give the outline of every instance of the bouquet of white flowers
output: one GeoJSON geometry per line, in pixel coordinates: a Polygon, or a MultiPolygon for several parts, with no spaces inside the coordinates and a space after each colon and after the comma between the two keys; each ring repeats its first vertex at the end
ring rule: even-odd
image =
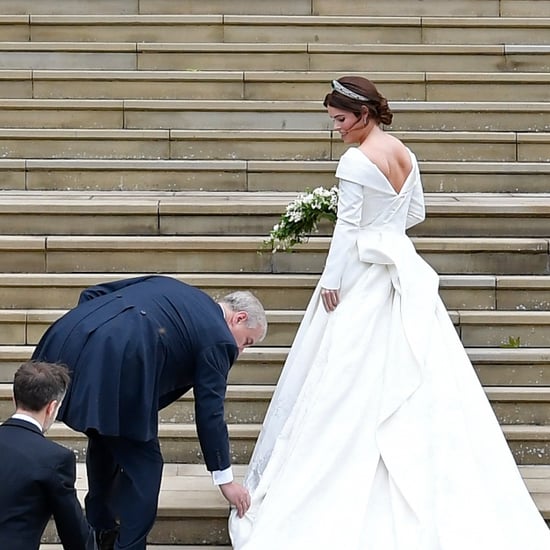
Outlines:
{"type": "Polygon", "coordinates": [[[318,187],[310,192],[302,193],[287,205],[285,213],[281,217],[280,221],[273,227],[268,238],[265,242],[266,246],[271,246],[273,253],[280,250],[289,251],[295,245],[306,241],[312,232],[316,231],[319,223],[323,218],[335,223],[337,215],[338,188],[334,186],[329,189],[318,187]]]}

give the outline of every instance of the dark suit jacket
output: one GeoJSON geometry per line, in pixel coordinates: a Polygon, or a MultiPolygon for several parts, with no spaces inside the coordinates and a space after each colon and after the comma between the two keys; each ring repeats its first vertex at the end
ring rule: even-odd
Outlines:
{"type": "Polygon", "coordinates": [[[72,381],[60,411],[58,418],[76,430],[84,432],[93,429],[105,436],[118,436],[141,441],[150,440],[158,436],[158,410],[173,402],[190,389],[194,389],[197,430],[208,470],[222,470],[230,466],[229,440],[224,417],[224,401],[229,369],[238,356],[238,348],[224,318],[220,306],[204,292],[170,277],[150,276],[123,280],[91,287],[83,291],[78,305],[53,324],[37,345],[33,358],[66,364],[72,372],[72,381]]]}
{"type": "Polygon", "coordinates": [[[95,545],[93,532],[85,519],[74,488],[76,473],[74,454],[68,449],[50,440],[46,439],[38,428],[29,422],[18,419],[8,419],[0,428],[0,549],[5,550],[38,550],[42,534],[51,515],[53,514],[59,536],[65,550],[95,550],[95,545]]]}

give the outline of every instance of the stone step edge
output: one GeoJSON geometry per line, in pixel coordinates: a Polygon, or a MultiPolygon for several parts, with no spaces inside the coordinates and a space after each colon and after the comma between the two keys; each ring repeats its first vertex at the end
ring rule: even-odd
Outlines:
{"type": "MultiPolygon", "coordinates": [[[[0,170],[17,169],[28,171],[53,170],[76,171],[105,171],[131,170],[172,171],[184,170],[207,171],[239,171],[280,173],[291,172],[327,172],[333,176],[338,160],[306,160],[302,161],[288,160],[273,161],[269,160],[224,160],[206,159],[200,160],[178,159],[165,159],[161,160],[147,159],[39,159],[1,158],[0,163],[0,170]]],[[[425,174],[437,173],[454,174],[472,173],[477,174],[527,174],[550,173],[550,164],[545,162],[489,161],[482,162],[476,161],[418,161],[421,172],[425,174]]],[[[148,193],[175,194],[182,191],[158,191],[148,193]]],[[[48,191],[49,194],[70,193],[69,191],[48,191]]],[[[133,193],[147,194],[146,190],[133,193]]],[[[88,193],[101,194],[101,190],[88,193]]],[[[106,191],[103,193],[116,193],[116,191],[106,191]]],[[[530,193],[517,193],[522,196],[530,193]]],[[[22,193],[21,189],[13,192],[22,193]]],[[[496,195],[500,193],[487,193],[496,195]]],[[[2,193],[11,192],[7,190],[2,193]]]]}
{"type": "MultiPolygon", "coordinates": [[[[231,286],[238,286],[247,285],[255,287],[270,287],[311,288],[315,287],[319,278],[318,274],[288,274],[266,273],[248,274],[198,273],[186,274],[165,272],[157,274],[170,276],[194,285],[199,285],[207,287],[224,285],[231,286]]],[[[101,274],[79,273],[53,273],[49,274],[35,273],[0,273],[0,287],[43,287],[48,286],[81,288],[128,277],[127,273],[114,272],[101,274]]],[[[448,275],[439,275],[439,288],[474,288],[499,290],[500,289],[550,289],[550,275],[470,275],[466,274],[448,275]]],[[[131,275],[137,277],[152,274],[143,272],[131,275]]]]}
{"type": "MultiPolygon", "coordinates": [[[[507,439],[512,440],[521,440],[526,439],[540,441],[550,441],[550,425],[542,425],[520,424],[511,425],[503,424],[501,427],[507,439]]],[[[159,439],[196,440],[197,436],[196,428],[194,424],[164,423],[159,423],[159,439]]],[[[252,439],[256,439],[259,434],[261,428],[261,424],[240,424],[228,423],[228,428],[230,439],[234,441],[252,439]]],[[[57,422],[49,429],[48,436],[61,443],[64,439],[81,439],[85,438],[84,434],[75,431],[59,422],[57,422]]]]}
{"type": "MultiPolygon", "coordinates": [[[[56,128],[2,128],[0,132],[0,139],[44,139],[48,140],[85,139],[95,140],[114,139],[142,140],[147,139],[159,140],[163,139],[224,140],[253,140],[306,141],[340,140],[332,130],[287,130],[267,129],[263,130],[191,129],[115,129],[77,128],[70,129],[56,128]]],[[[442,143],[451,143],[471,141],[507,143],[540,142],[544,143],[550,140],[550,132],[501,131],[431,131],[389,131],[389,133],[402,140],[425,142],[437,140],[442,143]]]]}
{"type": "MultiPolygon", "coordinates": [[[[467,347],[465,349],[471,361],[479,364],[506,363],[530,365],[536,363],[550,363],[550,348],[487,348],[467,347]]],[[[269,362],[281,362],[287,357],[290,347],[263,347],[259,347],[245,349],[239,358],[239,362],[243,363],[261,360],[269,362]]],[[[0,360],[24,361],[29,359],[36,346],[20,346],[0,345],[0,360]]]]}
{"type": "Polygon", "coordinates": [[[88,53],[92,52],[113,53],[125,52],[130,53],[211,53],[224,54],[281,53],[279,54],[300,53],[311,55],[318,53],[342,53],[375,55],[380,53],[387,54],[401,54],[478,55],[546,54],[550,52],[550,47],[545,44],[423,44],[394,44],[366,43],[358,44],[302,42],[269,43],[249,42],[190,42],[184,43],[162,42],[88,42],[66,41],[36,41],[32,42],[0,41],[0,52],[63,52],[88,53]]]}
{"type": "MultiPolygon", "coordinates": [[[[386,17],[396,15],[419,16],[430,15],[429,6],[420,6],[402,1],[393,1],[388,4],[371,6],[353,3],[349,6],[341,5],[337,7],[330,3],[321,3],[321,9],[312,11],[310,0],[301,1],[291,0],[281,0],[274,6],[256,6],[252,9],[248,1],[234,2],[227,6],[223,3],[224,9],[220,11],[218,2],[197,5],[192,2],[181,2],[174,0],[159,2],[147,0],[138,3],[133,0],[111,2],[101,1],[101,10],[91,5],[80,9],[80,3],[73,7],[71,0],[61,13],[67,14],[96,13],[118,15],[122,13],[135,14],[171,14],[178,15],[182,13],[215,14],[223,13],[237,15],[250,14],[268,15],[285,13],[289,15],[308,16],[312,14],[331,15],[336,11],[337,15],[381,15],[386,17]],[[195,9],[188,9],[189,4],[195,9]]],[[[493,2],[485,3],[462,1],[451,7],[442,7],[437,2],[438,10],[435,14],[440,17],[485,17],[521,17],[524,13],[534,14],[532,1],[520,2],[506,2],[501,8],[493,2]]],[[[37,8],[35,0],[23,0],[14,3],[8,0],[4,11],[9,14],[29,13],[38,14],[58,14],[60,10],[58,1],[42,0],[37,8]]],[[[548,3],[544,0],[540,0],[541,10],[536,11],[548,14],[548,3]]]]}
{"type": "MultiPolygon", "coordinates": [[[[81,235],[59,236],[21,236],[1,235],[0,240],[0,251],[42,251],[49,253],[68,251],[83,252],[98,252],[139,250],[140,252],[155,251],[162,245],[162,252],[195,250],[208,251],[229,251],[256,252],[264,250],[266,236],[183,236],[179,235],[123,236],[91,236],[81,235]]],[[[505,252],[539,254],[550,252],[550,238],[536,237],[529,238],[503,237],[412,237],[412,242],[419,253],[428,252],[444,254],[451,253],[467,253],[474,252],[501,253],[505,252]]],[[[297,251],[311,252],[328,250],[331,238],[327,237],[311,237],[307,242],[296,246],[297,251]]]]}
{"type": "MultiPolygon", "coordinates": [[[[227,99],[221,100],[173,99],[81,99],[5,98],[0,98],[0,111],[13,109],[19,111],[33,110],[46,111],[50,110],[59,111],[103,110],[136,111],[187,111],[198,112],[205,111],[223,115],[224,112],[301,112],[312,112],[326,115],[326,110],[317,100],[258,100],[254,99],[238,100],[227,99]]],[[[550,103],[539,101],[455,101],[391,100],[390,104],[392,111],[404,113],[411,112],[473,112],[481,116],[483,112],[494,113],[519,113],[530,112],[543,113],[550,110],[550,103]]]]}
{"type": "MultiPolygon", "coordinates": [[[[52,195],[48,192],[20,192],[3,192],[3,199],[0,205],[0,213],[23,215],[29,214],[47,216],[55,215],[74,216],[89,214],[101,216],[109,216],[113,214],[134,215],[148,214],[154,216],[166,214],[189,214],[195,216],[205,215],[250,214],[281,215],[287,204],[298,196],[299,192],[246,192],[174,192],[164,195],[135,192],[88,192],[84,191],[62,192],[52,195]]],[[[480,215],[494,217],[518,216],[528,214],[532,217],[550,217],[550,194],[539,194],[519,193],[515,194],[453,193],[425,193],[427,215],[474,217],[480,215]]]]}
{"type": "MultiPolygon", "coordinates": [[[[550,403],[550,386],[527,387],[515,386],[493,386],[489,387],[485,387],[484,390],[489,400],[503,402],[542,403],[550,403]]],[[[233,384],[227,386],[226,401],[236,400],[253,402],[271,400],[276,385],[239,385],[233,384]]],[[[0,383],[0,400],[11,400],[12,396],[12,389],[13,385],[10,383],[0,383]]],[[[187,402],[193,401],[193,390],[178,399],[178,401],[187,402]]]]}
{"type": "Polygon", "coordinates": [[[174,14],[170,15],[154,14],[124,14],[112,15],[90,14],[77,15],[47,14],[31,14],[0,15],[0,24],[60,25],[73,25],[77,24],[113,26],[123,24],[145,24],[150,25],[177,24],[202,24],[206,25],[219,24],[225,25],[282,26],[358,26],[387,25],[409,27],[468,27],[479,28],[494,27],[498,28],[539,27],[550,27],[550,17],[537,18],[514,16],[488,16],[484,17],[464,16],[408,16],[374,15],[370,16],[332,15],[256,15],[206,14],[174,14]]]}
{"type": "MultiPolygon", "coordinates": [[[[284,204],[302,193],[298,191],[276,191],[272,190],[258,191],[227,190],[221,191],[195,190],[157,191],[141,190],[46,190],[32,190],[8,189],[2,191],[2,204],[20,203],[24,201],[44,201],[51,205],[62,204],[73,201],[77,204],[86,204],[90,202],[102,201],[106,204],[117,204],[121,199],[128,200],[135,199],[138,203],[142,201],[146,204],[157,203],[163,200],[189,202],[200,205],[214,204],[218,207],[228,203],[247,204],[263,203],[267,200],[271,204],[284,204]]],[[[520,203],[546,204],[550,199],[550,192],[543,193],[517,192],[478,192],[474,191],[460,192],[424,192],[425,198],[441,204],[460,202],[498,204],[505,204],[509,202],[520,203]]],[[[211,169],[223,170],[223,166],[212,165],[211,169]]],[[[0,169],[4,167],[0,161],[0,169]]]]}
{"type": "MultiPolygon", "coordinates": [[[[178,70],[92,70],[77,70],[59,69],[55,70],[37,69],[0,69],[0,80],[14,79],[19,80],[54,80],[67,79],[119,81],[140,81],[149,80],[160,81],[164,80],[173,81],[233,80],[239,82],[276,82],[280,85],[312,82],[327,83],[342,75],[333,71],[297,71],[211,70],[188,71],[178,70]]],[[[415,82],[424,83],[453,81],[473,84],[479,82],[515,83],[519,84],[540,82],[545,83],[550,82],[550,72],[517,72],[511,73],[477,72],[399,71],[383,72],[375,71],[363,73],[376,82],[415,82]]]]}
{"type": "MultiPolygon", "coordinates": [[[[277,71],[199,70],[195,71],[173,70],[119,70],[43,69],[0,69],[0,80],[65,80],[122,81],[219,81],[223,82],[234,81],[242,83],[251,82],[272,82],[282,85],[292,82],[293,87],[298,84],[315,82],[325,84],[342,75],[333,71],[277,71]]],[[[454,81],[473,85],[484,82],[492,84],[497,83],[519,84],[532,83],[549,83],[550,73],[542,72],[480,72],[396,71],[389,72],[372,71],[364,74],[377,83],[388,82],[416,82],[426,84],[454,81]]]]}
{"type": "MultiPolygon", "coordinates": [[[[460,325],[550,325],[550,311],[512,310],[462,310],[448,309],[448,313],[455,324],[460,325]]],[[[38,323],[53,322],[69,310],[61,308],[0,308],[0,323],[38,323]]],[[[301,309],[292,310],[284,309],[265,309],[269,324],[285,323],[292,323],[297,324],[301,322],[305,311],[301,309]]]]}
{"type": "MultiPolygon", "coordinates": [[[[159,144],[177,142],[192,142],[196,147],[199,142],[235,143],[242,144],[252,141],[258,146],[264,146],[272,142],[282,143],[288,146],[295,143],[305,144],[336,145],[340,146],[340,137],[330,130],[228,130],[224,129],[212,130],[164,129],[97,129],[93,128],[81,129],[10,128],[0,130],[0,140],[39,142],[43,141],[54,142],[70,142],[118,140],[122,142],[134,142],[153,141],[159,144]]],[[[539,146],[550,142],[550,132],[529,133],[521,130],[499,131],[396,131],[388,130],[388,133],[413,146],[418,146],[428,143],[436,143],[442,147],[463,143],[467,144],[478,143],[482,145],[496,144],[503,146],[507,144],[519,146],[535,144],[539,146]]],[[[520,150],[518,162],[522,162],[523,154],[520,150]]],[[[71,155],[65,155],[66,159],[75,160],[71,155]]],[[[34,158],[44,160],[35,154],[34,158]]],[[[166,155],[166,160],[173,160],[166,155]]],[[[530,164],[533,159],[526,159],[530,164]]],[[[333,156],[339,154],[334,150],[333,156]]],[[[286,160],[296,160],[287,157],[286,160]]]]}

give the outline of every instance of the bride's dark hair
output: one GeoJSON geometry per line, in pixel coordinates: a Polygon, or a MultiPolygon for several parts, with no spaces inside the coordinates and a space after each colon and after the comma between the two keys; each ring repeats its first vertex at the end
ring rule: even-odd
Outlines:
{"type": "Polygon", "coordinates": [[[352,112],[359,118],[361,115],[361,107],[367,107],[370,116],[378,123],[390,125],[393,118],[393,114],[390,109],[386,98],[380,94],[376,87],[371,81],[366,78],[358,76],[346,76],[339,78],[336,82],[336,87],[333,83],[333,91],[327,94],[323,103],[325,107],[330,106],[352,112]],[[346,91],[351,92],[350,96],[359,95],[364,99],[344,95],[346,91]],[[337,91],[339,86],[342,91],[337,91]]]}

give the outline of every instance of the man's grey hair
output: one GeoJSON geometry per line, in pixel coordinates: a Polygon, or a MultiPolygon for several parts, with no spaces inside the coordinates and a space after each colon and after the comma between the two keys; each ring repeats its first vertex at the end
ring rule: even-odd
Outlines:
{"type": "Polygon", "coordinates": [[[233,312],[244,311],[249,315],[245,323],[248,328],[262,328],[262,334],[258,341],[264,340],[267,330],[267,320],[265,311],[263,306],[256,296],[249,291],[235,291],[225,296],[218,301],[228,305],[233,312]]]}

